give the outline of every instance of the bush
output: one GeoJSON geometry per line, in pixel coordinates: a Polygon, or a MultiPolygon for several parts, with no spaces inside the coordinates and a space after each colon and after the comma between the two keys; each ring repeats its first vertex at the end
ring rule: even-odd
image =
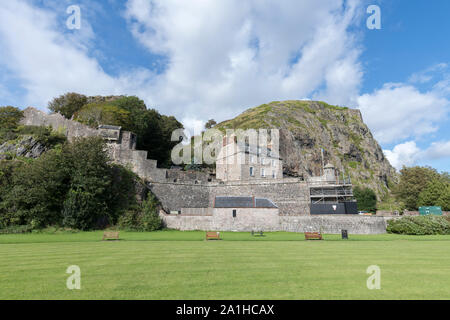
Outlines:
{"type": "Polygon", "coordinates": [[[158,213],[159,202],[157,200],[151,193],[148,197],[138,208],[135,208],[135,210],[131,210],[127,212],[119,218],[119,226],[121,229],[133,231],[154,231],[162,229],[162,221],[158,213]]]}
{"type": "Polygon", "coordinates": [[[84,230],[96,229],[104,227],[108,224],[114,224],[125,211],[136,203],[134,191],[135,175],[125,168],[111,164],[106,149],[106,143],[99,137],[76,139],[73,143],[65,143],[60,150],[51,150],[35,160],[28,163],[16,162],[21,165],[9,165],[0,161],[0,225],[6,226],[17,225],[30,225],[37,229],[56,225],[84,230]]]}
{"type": "Polygon", "coordinates": [[[32,231],[32,226],[28,225],[17,225],[15,226],[9,226],[0,230],[0,234],[15,234],[28,233],[32,231]]]}
{"type": "Polygon", "coordinates": [[[15,107],[9,106],[5,106],[7,107],[0,107],[0,128],[5,129],[13,129],[17,127],[19,123],[19,122],[23,116],[23,112],[19,109],[15,107]]]}
{"type": "Polygon", "coordinates": [[[376,211],[377,199],[375,192],[369,188],[361,188],[357,186],[357,187],[354,188],[353,192],[354,196],[357,201],[357,205],[359,210],[362,211],[374,212],[376,211]]]}
{"type": "Polygon", "coordinates": [[[69,120],[74,114],[76,112],[82,108],[87,102],[87,97],[81,94],[75,93],[67,93],[65,94],[53,99],[48,105],[48,108],[52,111],[56,113],[60,113],[61,114],[69,120]]]}
{"type": "Polygon", "coordinates": [[[388,220],[387,232],[390,233],[412,235],[439,235],[450,234],[450,223],[445,217],[439,216],[428,215],[426,216],[417,216],[403,217],[399,219],[393,220],[388,220]]]}

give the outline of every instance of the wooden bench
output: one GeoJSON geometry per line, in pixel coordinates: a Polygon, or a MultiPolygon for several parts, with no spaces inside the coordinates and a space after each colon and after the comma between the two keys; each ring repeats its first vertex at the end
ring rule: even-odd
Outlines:
{"type": "Polygon", "coordinates": [[[303,233],[305,234],[305,240],[323,240],[323,238],[321,234],[322,233],[316,232],[307,232],[303,233]]]}
{"type": "Polygon", "coordinates": [[[103,235],[102,241],[107,240],[119,240],[119,231],[105,231],[103,235]]]}
{"type": "Polygon", "coordinates": [[[263,231],[257,231],[259,232],[253,231],[251,231],[251,235],[254,236],[264,236],[263,231]]]}
{"type": "Polygon", "coordinates": [[[220,232],[206,232],[206,240],[220,240],[220,232]]]}

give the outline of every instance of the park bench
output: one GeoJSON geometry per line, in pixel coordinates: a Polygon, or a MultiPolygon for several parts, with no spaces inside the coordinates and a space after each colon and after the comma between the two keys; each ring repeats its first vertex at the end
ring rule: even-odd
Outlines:
{"type": "Polygon", "coordinates": [[[105,231],[103,235],[102,241],[105,240],[119,240],[119,231],[105,231]]]}
{"type": "Polygon", "coordinates": [[[220,233],[218,232],[206,232],[206,240],[220,240],[220,233]]]}
{"type": "Polygon", "coordinates": [[[321,234],[322,233],[316,232],[307,232],[303,233],[305,234],[305,240],[323,240],[323,238],[321,234]]]}
{"type": "Polygon", "coordinates": [[[251,233],[252,236],[264,236],[263,231],[259,231],[257,232],[252,230],[251,233]]]}

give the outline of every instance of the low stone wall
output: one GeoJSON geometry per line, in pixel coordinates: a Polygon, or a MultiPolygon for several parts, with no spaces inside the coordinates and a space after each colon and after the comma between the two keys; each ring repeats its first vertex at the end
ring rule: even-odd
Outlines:
{"type": "Polygon", "coordinates": [[[348,231],[349,234],[379,234],[386,233],[387,221],[390,218],[371,216],[347,215],[317,215],[313,216],[280,216],[280,226],[282,231],[296,232],[319,231],[321,230],[323,233],[340,234],[343,229],[348,231]]]}
{"type": "Polygon", "coordinates": [[[340,234],[342,229],[348,230],[349,234],[382,234],[386,232],[387,221],[392,218],[385,217],[346,215],[297,216],[268,214],[265,219],[253,219],[240,215],[244,220],[238,222],[229,215],[227,217],[222,214],[215,214],[211,216],[200,216],[172,215],[160,214],[166,226],[173,229],[184,230],[223,231],[234,231],[249,232],[253,230],[298,232],[302,233],[308,231],[320,231],[331,234],[340,234]]]}

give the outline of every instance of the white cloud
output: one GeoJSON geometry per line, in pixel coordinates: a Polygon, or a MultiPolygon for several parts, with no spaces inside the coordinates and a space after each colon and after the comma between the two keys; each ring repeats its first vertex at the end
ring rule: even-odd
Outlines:
{"type": "MultiPolygon", "coordinates": [[[[157,105],[160,112],[176,115],[190,129],[199,128],[209,117],[220,121],[236,115],[246,108],[274,100],[309,98],[325,100],[330,103],[344,105],[359,105],[366,121],[380,142],[403,141],[436,131],[440,121],[445,117],[449,103],[444,94],[450,91],[450,78],[444,75],[427,92],[421,92],[411,84],[387,84],[375,92],[358,97],[362,76],[359,41],[349,29],[364,13],[360,0],[275,1],[261,0],[238,1],[198,0],[183,1],[171,0],[127,0],[125,15],[134,37],[149,51],[166,55],[169,63],[163,73],[157,74],[144,67],[116,76],[107,74],[92,54],[95,44],[95,35],[88,21],[101,7],[85,0],[80,1],[82,8],[89,3],[90,12],[83,9],[82,33],[70,33],[64,28],[65,12],[62,8],[72,2],[51,0],[42,1],[12,0],[0,2],[0,68],[6,68],[27,95],[19,103],[44,107],[51,98],[70,90],[90,95],[128,94],[141,96],[149,106],[157,105]],[[46,10],[32,4],[44,2],[46,10]]],[[[417,83],[430,82],[430,74],[444,72],[447,64],[439,64],[409,79],[417,83]]]]}
{"type": "MultiPolygon", "coordinates": [[[[44,1],[45,7],[39,8],[30,0],[0,1],[0,63],[17,78],[26,95],[20,102],[44,107],[52,97],[70,91],[93,95],[122,94],[136,94],[145,100],[148,105],[157,105],[162,112],[174,115],[181,119],[195,119],[203,122],[212,117],[219,121],[236,115],[248,107],[274,100],[295,99],[306,97],[325,97],[329,103],[347,104],[357,92],[362,75],[356,38],[346,29],[355,22],[359,0],[342,1],[330,0],[308,1],[288,0],[279,2],[254,0],[246,2],[235,0],[219,1],[129,0],[126,5],[126,17],[133,35],[150,51],[167,55],[169,63],[163,74],[155,74],[148,69],[132,70],[117,77],[107,74],[89,50],[96,42],[88,19],[83,19],[81,34],[67,32],[64,26],[65,10],[60,10],[69,2],[44,1]]],[[[82,17],[90,12],[82,11],[82,17]]]]}
{"type": "Polygon", "coordinates": [[[357,99],[358,105],[363,115],[365,121],[374,133],[375,138],[382,143],[386,143],[399,141],[413,137],[419,137],[437,131],[439,122],[443,121],[447,116],[450,103],[448,99],[435,91],[420,92],[418,89],[411,85],[405,84],[395,84],[389,83],[371,94],[364,94],[357,99]]]}
{"type": "Polygon", "coordinates": [[[400,171],[403,165],[407,166],[411,166],[415,164],[420,154],[421,150],[419,149],[414,141],[409,141],[404,143],[396,145],[392,150],[384,150],[385,155],[393,167],[400,171]]]}
{"type": "Polygon", "coordinates": [[[149,51],[167,54],[170,62],[167,71],[158,77],[152,92],[146,94],[149,99],[178,115],[205,120],[213,116],[218,120],[234,116],[245,108],[273,100],[294,99],[314,95],[326,97],[330,103],[346,104],[357,93],[362,74],[358,61],[359,53],[357,42],[347,29],[356,19],[356,7],[360,1],[346,1],[345,9],[342,1],[331,0],[309,1],[288,0],[279,2],[254,0],[242,2],[237,0],[215,1],[131,0],[127,2],[127,17],[133,34],[149,51]]]}
{"type": "Polygon", "coordinates": [[[54,14],[49,11],[37,9],[22,1],[1,1],[0,6],[0,45],[2,49],[1,62],[21,80],[21,84],[27,91],[26,103],[44,103],[54,96],[70,90],[95,94],[115,93],[115,80],[103,72],[97,61],[88,57],[87,52],[74,42],[70,41],[71,37],[65,37],[63,32],[58,29],[57,19],[54,14]]]}
{"type": "Polygon", "coordinates": [[[441,141],[439,142],[433,142],[429,148],[425,151],[426,158],[433,159],[450,158],[450,141],[441,141]]]}
{"type": "Polygon", "coordinates": [[[392,150],[384,150],[385,155],[393,167],[394,166],[398,171],[404,166],[411,166],[415,165],[420,162],[427,162],[431,160],[446,159],[448,158],[450,161],[450,141],[444,141],[434,142],[426,149],[422,150],[417,146],[415,141],[410,141],[396,145],[392,150]]]}

